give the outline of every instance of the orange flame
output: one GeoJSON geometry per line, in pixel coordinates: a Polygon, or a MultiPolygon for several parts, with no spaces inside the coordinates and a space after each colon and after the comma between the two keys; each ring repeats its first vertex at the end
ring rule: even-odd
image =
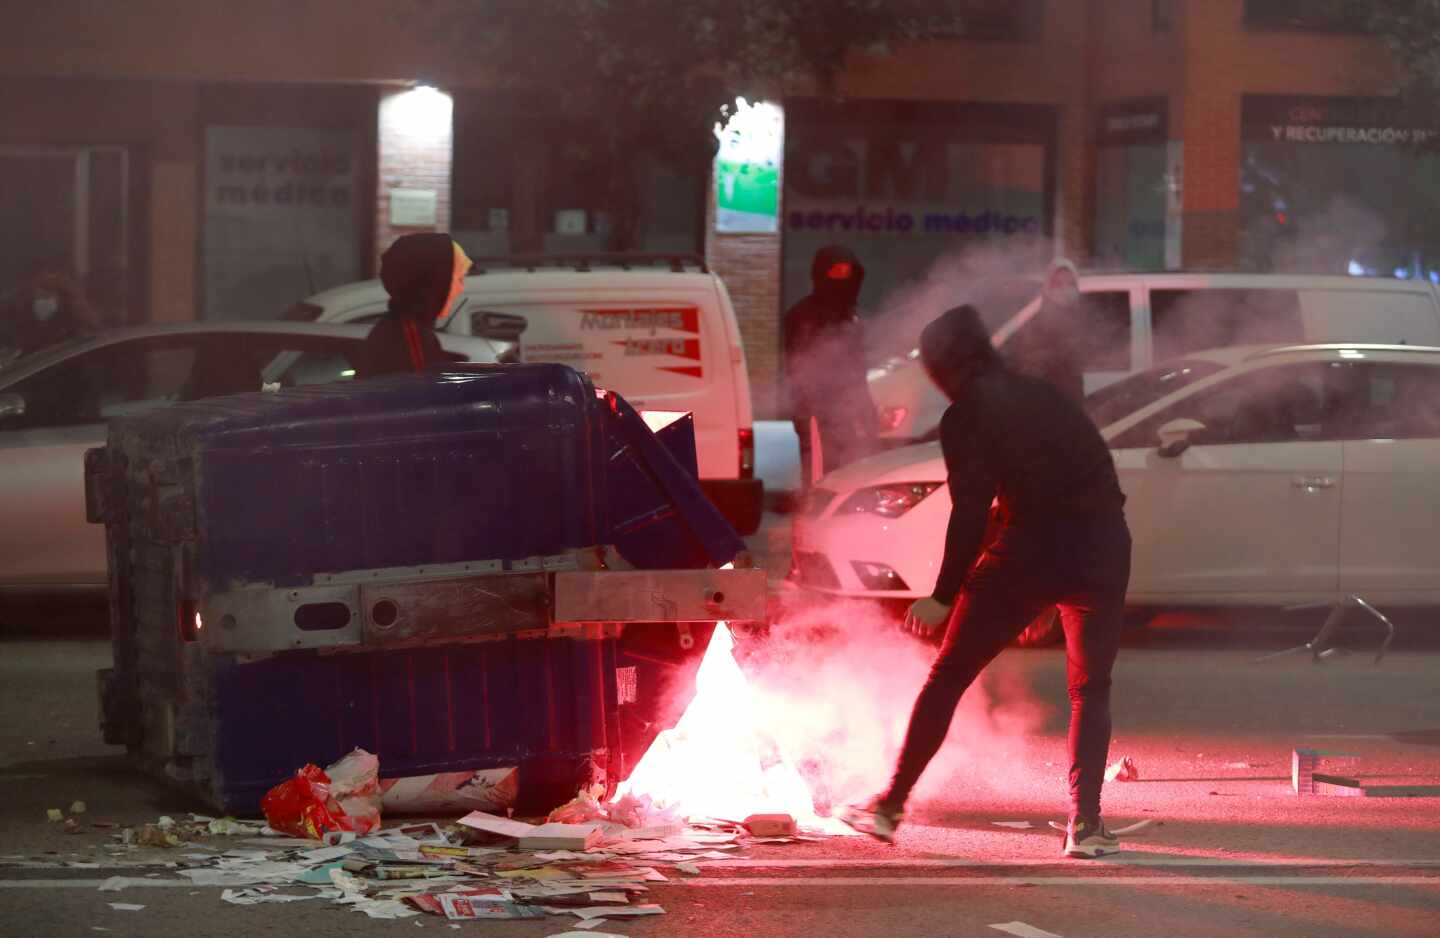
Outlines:
{"type": "Polygon", "coordinates": [[[788,813],[803,825],[828,829],[833,825],[815,814],[812,796],[800,774],[766,731],[751,688],[733,655],[734,641],[727,622],[718,623],[696,675],[696,695],[674,728],[661,732],[615,795],[648,796],[656,808],[692,818],[705,817],[737,821],[756,813],[788,813]]]}

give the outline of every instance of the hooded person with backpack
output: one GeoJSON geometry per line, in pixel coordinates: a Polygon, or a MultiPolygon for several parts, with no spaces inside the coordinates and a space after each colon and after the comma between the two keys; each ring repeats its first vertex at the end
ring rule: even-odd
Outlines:
{"type": "Polygon", "coordinates": [[[447,359],[435,332],[438,323],[443,322],[464,289],[464,277],[473,264],[460,246],[445,233],[416,233],[399,237],[382,255],[380,278],[389,298],[386,312],[374,325],[365,339],[363,361],[357,371],[364,378],[403,372],[420,372],[447,359]]]}
{"type": "Polygon", "coordinates": [[[926,326],[920,338],[921,359],[931,378],[952,402],[941,419],[940,436],[952,506],[941,566],[933,594],[912,604],[905,625],[921,635],[944,630],[940,651],[915,704],[890,787],[867,804],[849,808],[842,817],[855,828],[883,840],[892,841],[911,790],[943,742],[962,694],[980,673],[1045,607],[1059,605],[1066,640],[1068,689],[1071,705],[1069,740],[1071,807],[1064,854],[1088,858],[1119,849],[1100,817],[1100,796],[1111,733],[1110,703],[1111,673],[1119,647],[1130,568],[1131,541],[1123,510],[1124,498],[1107,444],[1079,404],[1049,381],[1012,371],[996,353],[974,307],[951,309],[926,326]],[[992,501],[996,506],[994,530],[986,536],[992,501]]]}

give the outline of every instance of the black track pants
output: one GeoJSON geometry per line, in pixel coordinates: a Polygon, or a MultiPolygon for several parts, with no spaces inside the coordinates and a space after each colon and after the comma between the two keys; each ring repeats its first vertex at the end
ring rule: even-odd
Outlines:
{"type": "Polygon", "coordinates": [[[1052,605],[1059,606],[1066,640],[1068,685],[1071,708],[1069,738],[1071,815],[1099,817],[1102,782],[1111,734],[1110,700],[1111,674],[1121,638],[1125,594],[1129,578],[1131,541],[1122,516],[1118,511],[1097,517],[1070,518],[1039,529],[1015,527],[1003,528],[970,571],[953,608],[938,657],[916,701],[892,783],[883,800],[888,807],[901,809],[924,769],[942,745],[961,696],[988,663],[1041,612],[1052,605]]]}

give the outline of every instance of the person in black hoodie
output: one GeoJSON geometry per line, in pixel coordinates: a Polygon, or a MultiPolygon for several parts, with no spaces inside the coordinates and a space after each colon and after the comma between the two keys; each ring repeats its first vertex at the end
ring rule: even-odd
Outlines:
{"type": "Polygon", "coordinates": [[[435,332],[436,323],[445,318],[464,287],[464,276],[472,264],[459,245],[444,233],[416,233],[399,237],[382,255],[380,279],[390,298],[386,312],[371,329],[365,340],[363,361],[357,369],[360,377],[366,378],[400,372],[420,372],[446,358],[435,332]]]}
{"type": "Polygon", "coordinates": [[[791,414],[800,443],[802,490],[816,477],[869,454],[875,434],[875,408],[867,389],[863,330],[855,306],[864,278],[864,268],[851,250],[833,244],[817,251],[811,263],[812,292],[788,309],[784,321],[784,353],[791,414]],[[811,442],[811,419],[817,427],[821,444],[821,465],[816,467],[811,442]]]}
{"type": "Polygon", "coordinates": [[[925,327],[919,345],[926,371],[952,402],[942,417],[940,435],[952,505],[941,567],[933,594],[914,603],[905,617],[908,628],[925,635],[946,626],[940,652],[916,701],[890,788],[866,805],[847,808],[846,822],[883,840],[892,840],[911,790],[942,743],[962,694],[989,662],[1045,607],[1059,605],[1065,634],[1071,715],[1069,737],[1071,810],[1064,852],[1070,856],[1096,856],[1119,847],[1100,818],[1100,796],[1111,731],[1109,703],[1112,669],[1119,645],[1130,566],[1131,542],[1113,460],[1100,433],[1078,405],[1049,381],[1012,372],[997,356],[975,309],[966,305],[948,311],[925,327]],[[995,502],[998,527],[987,542],[987,518],[995,502]]]}
{"type": "Polygon", "coordinates": [[[23,289],[13,292],[0,307],[0,363],[14,355],[30,353],[71,338],[88,334],[95,329],[94,317],[79,286],[56,265],[42,265],[34,268],[23,289]]]}

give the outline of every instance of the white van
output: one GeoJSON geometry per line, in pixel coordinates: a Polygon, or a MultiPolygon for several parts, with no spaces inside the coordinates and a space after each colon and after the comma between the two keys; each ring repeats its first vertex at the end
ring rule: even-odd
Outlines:
{"type": "MultiPolygon", "coordinates": [[[[1079,285],[1083,298],[1075,333],[1083,363],[1086,393],[1154,364],[1195,351],[1235,345],[1348,342],[1424,346],[1440,346],[1440,293],[1427,281],[1328,276],[1163,272],[1080,274],[1079,285]]],[[[925,374],[916,349],[870,369],[870,392],[877,406],[882,438],[898,443],[931,438],[948,403],[925,374]]],[[[1030,286],[1021,281],[975,285],[973,298],[957,294],[954,303],[973,302],[992,331],[992,339],[1000,349],[1039,313],[1039,279],[1030,286]]]]}
{"type": "MultiPolygon", "coordinates": [[[[639,412],[693,412],[699,473],[703,490],[742,535],[759,528],[764,486],[755,476],[752,403],[743,347],[734,311],[724,283],[695,255],[579,255],[475,259],[464,293],[440,327],[445,332],[479,336],[492,342],[499,361],[561,362],[586,372],[597,386],[620,392],[639,412]]],[[[304,299],[285,314],[286,318],[327,322],[366,323],[380,318],[388,298],[378,279],[339,286],[304,299]]]]}

